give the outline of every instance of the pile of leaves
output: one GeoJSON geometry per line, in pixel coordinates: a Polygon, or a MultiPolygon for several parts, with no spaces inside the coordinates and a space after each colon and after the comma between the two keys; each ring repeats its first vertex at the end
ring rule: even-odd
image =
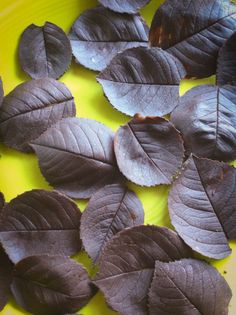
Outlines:
{"type": "Polygon", "coordinates": [[[55,190],[51,192],[39,189],[26,192],[7,203],[1,193],[0,198],[1,215],[0,220],[0,310],[4,308],[11,292],[19,305],[35,315],[61,315],[76,312],[85,306],[98,289],[102,291],[109,306],[120,314],[129,315],[183,314],[226,315],[232,295],[230,288],[218,271],[203,260],[196,259],[195,252],[209,258],[220,259],[230,256],[229,240],[236,240],[236,169],[225,162],[233,161],[236,157],[236,5],[228,0],[166,0],[155,13],[150,30],[138,12],[150,0],[100,0],[101,5],[86,11],[74,22],[68,36],[57,26],[48,22],[43,26],[30,25],[22,34],[19,47],[19,59],[22,68],[32,79],[18,86],[5,97],[0,84],[0,136],[5,145],[20,151],[37,153],[42,174],[55,190]],[[129,123],[119,128],[115,134],[99,122],[90,119],[76,118],[75,100],[67,87],[57,80],[70,66],[73,54],[77,62],[92,70],[100,71],[97,78],[112,106],[118,110],[132,117],[129,123]],[[168,200],[170,218],[176,232],[164,227],[144,225],[144,210],[138,196],[125,186],[126,179],[142,186],[171,185],[168,200]],[[216,84],[196,87],[180,98],[179,85],[183,78],[202,78],[216,74],[216,84]],[[69,258],[83,249],[88,253],[99,272],[91,279],[82,265],[69,258]],[[70,199],[90,199],[84,212],[70,199]],[[171,114],[169,120],[163,116],[171,114]]]}

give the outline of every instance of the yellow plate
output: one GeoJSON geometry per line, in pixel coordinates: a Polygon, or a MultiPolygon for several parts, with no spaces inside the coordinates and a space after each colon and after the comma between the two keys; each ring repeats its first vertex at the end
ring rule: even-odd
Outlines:
{"type": "MultiPolygon", "coordinates": [[[[0,76],[2,76],[5,93],[9,92],[18,84],[29,79],[20,69],[17,54],[18,41],[23,30],[31,23],[42,25],[47,20],[60,26],[67,32],[78,15],[86,9],[98,5],[97,1],[91,0],[0,0],[0,76]]],[[[75,98],[78,116],[95,119],[105,124],[115,130],[121,125],[128,121],[127,117],[113,109],[103,95],[102,89],[96,82],[95,78],[96,74],[74,63],[70,69],[61,79],[70,89],[75,98]]],[[[1,157],[0,162],[0,189],[5,195],[7,201],[26,191],[34,188],[51,189],[42,176],[38,167],[36,156],[32,154],[28,155],[0,146],[1,157]]],[[[145,223],[169,226],[167,203],[168,188],[163,186],[149,189],[143,188],[130,184],[131,188],[136,191],[141,199],[145,210],[145,223]]],[[[225,277],[234,293],[236,293],[236,243],[232,242],[233,254],[228,258],[219,262],[212,262],[225,277]]],[[[85,315],[109,315],[116,314],[107,308],[101,293],[98,293],[84,309],[78,313],[85,315]]],[[[149,25],[156,9],[163,1],[154,0],[141,11],[149,25]]],[[[19,308],[12,300],[0,314],[5,315],[15,315],[26,314],[26,312],[19,308]]],[[[181,84],[181,94],[197,84],[214,83],[214,77],[206,80],[186,81],[181,84]]],[[[79,254],[77,259],[89,268],[90,264],[85,254],[79,254]]],[[[232,298],[229,315],[236,315],[236,298],[232,298]]],[[[86,202],[77,202],[83,210],[86,202]]]]}

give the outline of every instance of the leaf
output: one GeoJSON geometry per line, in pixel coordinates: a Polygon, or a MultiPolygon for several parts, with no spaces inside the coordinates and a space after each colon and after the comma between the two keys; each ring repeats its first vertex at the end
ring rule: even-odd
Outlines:
{"type": "Polygon", "coordinates": [[[32,146],[39,158],[39,164],[43,175],[54,188],[73,198],[80,198],[85,199],[90,197],[99,189],[106,185],[119,182],[122,180],[116,163],[113,146],[113,140],[114,136],[112,131],[105,126],[93,120],[78,118],[69,118],[60,121],[49,129],[37,139],[32,142],[32,146]]]}
{"type": "Polygon", "coordinates": [[[193,259],[183,259],[179,261],[167,263],[157,261],[155,267],[155,273],[149,294],[149,303],[150,315],[154,315],[158,314],[163,315],[177,315],[181,314],[196,315],[228,315],[228,305],[232,296],[231,290],[225,280],[216,269],[205,262],[193,259]]]}
{"type": "Polygon", "coordinates": [[[172,54],[182,62],[186,69],[189,77],[196,77],[200,78],[209,76],[215,73],[218,53],[220,48],[224,43],[233,33],[236,29],[236,4],[228,0],[167,0],[157,11],[153,19],[150,31],[149,39],[151,46],[160,47],[172,54]]]}
{"type": "Polygon", "coordinates": [[[171,112],[179,103],[179,87],[180,81],[184,78],[186,73],[181,63],[175,58],[166,52],[160,49],[152,48],[139,47],[127,50],[115,57],[104,71],[100,73],[97,79],[102,86],[105,94],[113,106],[118,110],[128,115],[132,116],[139,113],[145,116],[163,116],[171,112]]]}
{"type": "Polygon", "coordinates": [[[91,198],[86,209],[83,213],[81,219],[81,238],[85,249],[95,264],[99,262],[102,251],[109,240],[117,233],[125,228],[135,226],[144,223],[144,211],[141,203],[136,194],[120,184],[115,184],[113,185],[106,186],[94,194],[91,198]]]}
{"type": "Polygon", "coordinates": [[[172,261],[191,256],[191,251],[184,244],[176,233],[166,228],[154,226],[136,226],[138,227],[129,228],[120,232],[115,236],[112,239],[105,248],[100,260],[100,270],[95,279],[95,283],[104,294],[106,301],[111,308],[124,315],[145,315],[148,313],[147,304],[148,292],[153,275],[156,260],[160,260],[166,262],[172,261]]]}
{"type": "Polygon", "coordinates": [[[235,207],[236,195],[236,170],[231,166],[225,163],[206,159],[200,159],[192,155],[185,164],[183,171],[178,178],[173,184],[169,196],[169,211],[172,223],[180,236],[191,248],[205,256],[217,259],[221,259],[227,256],[231,253],[228,243],[228,239],[236,239],[236,211],[235,207]]]}
{"type": "Polygon", "coordinates": [[[41,256],[33,256],[26,258],[18,263],[15,268],[13,280],[11,287],[12,292],[18,304],[26,310],[36,315],[56,315],[68,313],[72,313],[77,311],[86,305],[93,294],[93,289],[90,280],[86,271],[81,265],[66,257],[60,256],[50,256],[45,255],[41,256]]]}
{"type": "Polygon", "coordinates": [[[230,161],[236,159],[236,87],[230,86],[229,85],[222,87],[208,85],[193,89],[185,96],[182,98],[181,105],[173,111],[171,120],[176,128],[180,130],[183,136],[188,154],[193,153],[197,155],[197,156],[226,161],[230,161]]]}
{"type": "Polygon", "coordinates": [[[100,7],[93,8],[82,13],[74,23],[70,31],[69,36],[72,47],[73,54],[79,63],[88,68],[96,71],[100,71],[106,68],[106,67],[117,53],[128,48],[140,46],[147,46],[149,28],[140,16],[141,15],[131,15],[116,13],[100,6],[100,7]]]}
{"type": "Polygon", "coordinates": [[[72,55],[72,51],[69,39],[62,29],[56,25],[48,22],[47,22],[41,27],[32,24],[25,29],[20,39],[19,52],[20,65],[25,72],[34,79],[49,77],[56,79],[62,76],[69,67],[71,63],[72,55]]]}
{"type": "Polygon", "coordinates": [[[18,86],[9,94],[5,97],[1,108],[0,109],[0,133],[6,145],[10,147],[25,152],[29,152],[33,150],[29,147],[29,142],[36,138],[50,127],[50,126],[63,118],[75,116],[76,111],[73,97],[67,87],[62,83],[50,78],[46,78],[42,79],[29,81],[18,86]]]}
{"type": "Polygon", "coordinates": [[[127,1],[119,0],[114,0],[112,1],[108,0],[99,0],[100,3],[104,6],[116,12],[124,13],[128,13],[132,14],[136,13],[144,6],[150,2],[150,0],[125,0],[127,1]]]}
{"type": "Polygon", "coordinates": [[[0,226],[0,241],[11,260],[15,263],[28,256],[35,255],[48,254],[71,255],[77,253],[81,248],[81,243],[79,234],[80,224],[80,218],[81,214],[76,204],[64,196],[55,192],[50,192],[43,190],[34,190],[26,192],[12,200],[2,210],[0,226]]]}
{"type": "Polygon", "coordinates": [[[236,32],[234,32],[232,36],[227,40],[220,50],[217,62],[217,83],[220,87],[221,86],[228,84],[236,86],[236,63],[235,59],[236,49],[236,32]]]}
{"type": "Polygon", "coordinates": [[[1,213],[1,209],[4,207],[5,201],[5,200],[4,196],[2,192],[0,192],[0,211],[1,213]]]}
{"type": "Polygon", "coordinates": [[[10,286],[12,279],[12,275],[13,265],[4,251],[0,245],[0,311],[3,310],[3,309],[7,303],[10,295],[10,286]]]}
{"type": "Polygon", "coordinates": [[[4,95],[4,93],[2,81],[1,76],[0,78],[0,108],[1,106],[3,101],[4,95]]]}
{"type": "Polygon", "coordinates": [[[122,173],[131,181],[139,185],[148,186],[153,186],[161,184],[171,184],[173,178],[176,174],[182,163],[184,153],[183,142],[179,133],[170,122],[162,118],[156,117],[148,117],[144,118],[140,116],[136,115],[128,124],[121,127],[118,130],[115,137],[115,152],[118,165],[122,173]]]}

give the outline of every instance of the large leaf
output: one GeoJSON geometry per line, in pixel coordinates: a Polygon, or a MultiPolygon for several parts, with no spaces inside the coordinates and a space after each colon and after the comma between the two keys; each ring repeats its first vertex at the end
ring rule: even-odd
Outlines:
{"type": "Polygon", "coordinates": [[[0,245],[0,311],[4,308],[8,301],[8,299],[10,295],[10,285],[12,281],[12,277],[13,265],[4,251],[0,245]]]}
{"type": "Polygon", "coordinates": [[[120,127],[115,137],[115,152],[118,165],[122,173],[130,180],[137,184],[145,186],[152,186],[162,184],[170,184],[173,178],[176,174],[182,163],[184,153],[183,142],[179,133],[170,122],[162,118],[156,117],[149,117],[143,118],[139,116],[135,116],[127,125],[120,127]]]}
{"type": "Polygon", "coordinates": [[[212,258],[219,259],[226,257],[231,253],[228,243],[228,239],[236,239],[236,170],[231,166],[225,163],[204,159],[200,159],[192,155],[185,164],[184,169],[178,179],[174,182],[169,195],[169,210],[172,223],[178,233],[188,245],[198,252],[204,255],[212,258]]]}
{"type": "Polygon", "coordinates": [[[136,194],[120,184],[116,184],[104,187],[92,196],[85,211],[83,213],[81,219],[81,238],[86,251],[93,260],[94,264],[100,260],[101,253],[108,241],[117,233],[123,229],[144,223],[144,211],[141,203],[136,194]]]}
{"type": "Polygon", "coordinates": [[[152,22],[150,33],[150,42],[152,46],[156,46],[165,49],[179,59],[184,65],[187,71],[189,77],[206,77],[216,73],[216,65],[218,53],[220,48],[236,29],[236,4],[228,0],[167,0],[157,11],[152,22]]]}
{"type": "Polygon", "coordinates": [[[116,12],[125,13],[129,13],[133,14],[138,12],[141,8],[150,2],[150,0],[125,0],[127,1],[119,0],[99,0],[100,3],[104,6],[116,12]]]}
{"type": "Polygon", "coordinates": [[[24,193],[15,198],[3,208],[1,216],[0,229],[0,240],[6,252],[14,263],[25,257],[33,255],[48,254],[71,255],[79,251],[81,247],[81,243],[79,234],[80,220],[81,213],[74,202],[62,195],[55,192],[49,192],[42,190],[34,190],[24,193]]]}
{"type": "Polygon", "coordinates": [[[53,124],[65,117],[71,117],[75,116],[75,106],[73,97],[67,87],[62,83],[50,78],[46,78],[42,79],[29,81],[18,86],[9,94],[5,97],[2,105],[0,109],[0,134],[7,146],[26,152],[32,151],[28,143],[32,140],[36,138],[45,131],[53,124]]]}
{"type": "Polygon", "coordinates": [[[54,24],[47,22],[41,27],[32,24],[26,28],[21,37],[19,49],[19,58],[22,69],[33,78],[36,79],[47,77],[58,79],[69,68],[72,57],[72,52],[70,42],[63,30],[54,24]]]}
{"type": "Polygon", "coordinates": [[[228,315],[228,307],[232,294],[230,289],[227,283],[217,270],[208,264],[202,261],[191,259],[184,259],[176,262],[165,263],[157,261],[155,268],[155,273],[149,294],[149,303],[150,315],[178,315],[182,314],[191,315],[228,315]]]}
{"type": "Polygon", "coordinates": [[[105,126],[93,120],[78,118],[67,118],[54,125],[38,138],[32,142],[32,146],[38,156],[41,170],[43,174],[50,184],[58,190],[73,198],[88,198],[92,196],[95,191],[106,185],[119,182],[121,177],[116,163],[113,146],[113,140],[114,136],[112,131],[105,126]]]}
{"type": "Polygon", "coordinates": [[[230,86],[219,87],[215,86],[206,85],[198,87],[189,92],[182,98],[181,105],[174,110],[171,119],[176,128],[180,130],[184,137],[186,149],[188,154],[192,152],[198,156],[226,161],[230,161],[236,159],[236,87],[230,86]]]}
{"type": "Polygon", "coordinates": [[[140,47],[127,50],[115,57],[104,71],[99,74],[98,81],[102,86],[105,94],[113,106],[120,111],[128,115],[132,116],[139,113],[145,116],[162,116],[171,112],[179,103],[179,87],[180,81],[184,78],[186,73],[181,63],[175,58],[161,49],[153,48],[140,47]]]}
{"type": "Polygon", "coordinates": [[[93,289],[90,280],[86,271],[81,265],[66,257],[60,256],[50,256],[45,255],[41,256],[33,256],[26,258],[18,263],[15,268],[11,290],[18,304],[28,311],[36,315],[56,315],[75,312],[85,306],[93,294],[93,289]]]}
{"type": "Polygon", "coordinates": [[[236,31],[225,43],[221,49],[220,49],[218,58],[217,63],[217,84],[221,86],[224,85],[228,84],[236,86],[236,61],[235,57],[236,53],[236,31]]]}
{"type": "Polygon", "coordinates": [[[139,226],[137,227],[129,228],[117,234],[108,244],[105,248],[101,257],[100,270],[95,279],[95,283],[105,295],[106,301],[111,308],[124,315],[148,315],[147,303],[148,293],[153,275],[156,260],[167,262],[172,261],[191,256],[191,251],[184,244],[177,234],[168,229],[155,226],[139,226]]]}
{"type": "Polygon", "coordinates": [[[118,52],[132,47],[143,46],[147,46],[148,36],[148,32],[149,30],[146,24],[140,16],[141,15],[131,15],[116,13],[102,7],[97,7],[86,11],[75,21],[70,31],[69,36],[71,42],[73,54],[78,62],[90,69],[99,71],[104,69],[118,52]]]}

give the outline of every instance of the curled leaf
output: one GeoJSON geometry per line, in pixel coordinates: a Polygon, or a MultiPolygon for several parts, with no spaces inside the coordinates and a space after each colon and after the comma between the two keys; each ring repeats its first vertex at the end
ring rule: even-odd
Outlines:
{"type": "Polygon", "coordinates": [[[136,194],[120,184],[115,184],[113,185],[106,186],[94,194],[91,198],[86,209],[83,213],[81,219],[81,238],[86,251],[93,260],[94,263],[98,263],[103,250],[108,241],[117,233],[123,229],[144,223],[144,211],[141,203],[136,194]]]}
{"type": "Polygon", "coordinates": [[[144,315],[148,314],[147,302],[149,289],[153,275],[156,260],[167,262],[172,261],[191,256],[191,251],[184,244],[177,234],[168,229],[155,226],[137,226],[122,231],[112,238],[105,248],[102,254],[100,264],[100,270],[95,279],[95,283],[104,294],[106,301],[111,308],[124,315],[144,315]]]}
{"type": "Polygon", "coordinates": [[[194,156],[191,156],[184,165],[184,168],[178,179],[173,184],[169,196],[169,211],[172,223],[178,233],[185,242],[194,250],[210,258],[221,259],[229,255],[231,250],[228,244],[228,239],[236,239],[236,210],[235,206],[236,194],[236,170],[231,166],[225,163],[206,159],[201,159],[194,156]]]}
{"type": "Polygon", "coordinates": [[[25,29],[21,37],[19,49],[19,58],[22,69],[34,79],[49,77],[56,79],[63,75],[70,65],[72,57],[72,52],[69,39],[61,28],[51,23],[47,22],[41,27],[32,24],[25,29]]]}
{"type": "Polygon", "coordinates": [[[119,0],[99,0],[99,1],[103,6],[108,8],[116,12],[124,13],[128,13],[132,14],[136,13],[144,6],[150,2],[150,0],[125,0],[127,1],[119,0]]]}
{"type": "Polygon", "coordinates": [[[236,87],[228,85],[221,87],[206,85],[203,86],[195,88],[182,97],[181,104],[172,112],[171,120],[176,128],[180,130],[183,136],[188,154],[193,153],[197,155],[197,156],[226,161],[230,161],[236,159],[236,87]]]}
{"type": "Polygon", "coordinates": [[[29,81],[18,86],[10,93],[6,96],[0,109],[0,133],[6,145],[10,147],[21,151],[28,152],[32,151],[29,142],[37,137],[45,131],[53,124],[65,117],[74,117],[76,111],[73,97],[67,87],[62,83],[50,78],[46,78],[42,79],[29,81]]]}
{"type": "Polygon", "coordinates": [[[70,31],[69,36],[72,47],[73,54],[78,62],[90,69],[98,71],[103,70],[117,53],[128,48],[140,46],[147,46],[148,36],[148,32],[149,30],[146,24],[140,16],[141,15],[132,15],[116,13],[100,6],[86,11],[81,15],[78,18],[74,23],[70,31]]]}
{"type": "Polygon", "coordinates": [[[24,259],[18,263],[15,267],[11,289],[14,296],[18,304],[26,310],[36,315],[55,315],[68,313],[72,313],[77,311],[86,305],[93,294],[93,289],[90,280],[86,271],[81,265],[66,257],[60,256],[50,256],[44,255],[42,256],[32,256],[24,259]]]}
{"type": "Polygon", "coordinates": [[[2,247],[0,245],[0,311],[3,310],[3,309],[7,303],[10,295],[10,285],[12,281],[12,277],[13,265],[11,261],[9,259],[2,247]]]}
{"type": "Polygon", "coordinates": [[[145,116],[163,116],[171,112],[179,103],[179,85],[181,80],[185,77],[186,73],[184,68],[180,62],[174,57],[161,49],[153,48],[138,47],[127,50],[115,57],[104,71],[100,73],[97,79],[102,86],[105,94],[113,106],[118,110],[128,115],[132,116],[139,113],[145,116]]]}
{"type": "Polygon", "coordinates": [[[55,192],[50,192],[42,190],[34,190],[26,192],[12,200],[2,210],[0,226],[0,240],[6,252],[10,258],[15,263],[28,256],[35,255],[48,254],[73,255],[81,249],[81,243],[79,234],[80,222],[80,218],[81,214],[76,204],[64,196],[55,192]]]}
{"type": "Polygon", "coordinates": [[[195,315],[199,314],[206,315],[228,315],[228,306],[232,296],[231,290],[225,280],[216,269],[205,262],[193,259],[183,259],[179,261],[166,263],[157,261],[155,267],[155,273],[149,293],[149,303],[150,315],[154,315],[158,314],[163,315],[177,315],[182,314],[195,315]]]}
{"type": "Polygon", "coordinates": [[[149,117],[143,118],[139,116],[135,116],[128,124],[121,127],[117,132],[115,138],[115,152],[119,168],[124,175],[130,180],[138,185],[151,186],[162,184],[171,184],[173,178],[181,166],[184,153],[183,142],[179,133],[170,122],[162,118],[156,117],[149,117]]]}
{"type": "Polygon", "coordinates": [[[93,120],[78,118],[66,118],[54,125],[38,138],[32,142],[32,146],[39,158],[39,164],[43,175],[53,187],[69,196],[73,198],[87,198],[91,197],[93,193],[105,185],[120,182],[122,179],[116,163],[113,145],[113,132],[105,126],[93,120]]]}
{"type": "Polygon", "coordinates": [[[219,50],[224,43],[233,33],[236,29],[236,4],[229,0],[167,0],[157,11],[152,22],[149,39],[152,46],[160,47],[172,54],[182,62],[186,69],[189,77],[206,77],[216,73],[216,65],[219,50]]]}

